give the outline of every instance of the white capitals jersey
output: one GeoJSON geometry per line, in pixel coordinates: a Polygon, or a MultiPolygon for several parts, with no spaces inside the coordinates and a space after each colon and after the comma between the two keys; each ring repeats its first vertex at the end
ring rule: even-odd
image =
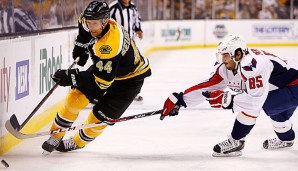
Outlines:
{"type": "Polygon", "coordinates": [[[258,117],[269,92],[283,87],[298,84],[298,72],[297,68],[292,67],[285,61],[274,55],[258,49],[249,49],[248,52],[239,63],[236,71],[227,70],[224,64],[219,64],[215,65],[215,71],[212,73],[210,78],[196,85],[185,90],[183,96],[184,100],[188,107],[196,105],[203,102],[206,98],[201,93],[205,91],[225,90],[227,87],[237,94],[234,98],[233,110],[237,112],[243,112],[254,117],[258,117]]]}

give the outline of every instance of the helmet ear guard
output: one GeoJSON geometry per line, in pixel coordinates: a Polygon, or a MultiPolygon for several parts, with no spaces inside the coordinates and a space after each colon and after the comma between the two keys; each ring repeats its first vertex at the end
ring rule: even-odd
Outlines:
{"type": "Polygon", "coordinates": [[[101,19],[102,25],[105,25],[107,23],[107,19],[101,19]]]}
{"type": "Polygon", "coordinates": [[[240,48],[239,48],[235,50],[234,55],[235,56],[231,56],[234,62],[238,63],[240,60],[244,55],[243,50],[240,48]],[[238,50],[241,54],[241,58],[237,60],[236,58],[238,50]]]}
{"type": "Polygon", "coordinates": [[[242,57],[244,54],[245,48],[244,50],[240,48],[237,48],[234,52],[234,59],[236,57],[238,50],[241,54],[242,57]]]}

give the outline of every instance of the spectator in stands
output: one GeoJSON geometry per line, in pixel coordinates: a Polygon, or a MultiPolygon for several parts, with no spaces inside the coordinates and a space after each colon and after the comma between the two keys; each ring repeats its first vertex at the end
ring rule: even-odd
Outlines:
{"type": "Polygon", "coordinates": [[[206,18],[206,14],[205,10],[204,10],[201,8],[196,8],[195,11],[195,19],[205,19],[206,18]]]}
{"type": "Polygon", "coordinates": [[[298,19],[298,6],[296,6],[295,8],[294,6],[293,15],[293,19],[298,19]]]}
{"type": "Polygon", "coordinates": [[[218,19],[234,19],[235,17],[235,2],[230,0],[224,0],[226,1],[221,0],[223,1],[216,1],[215,6],[217,6],[215,10],[216,11],[216,15],[215,18],[218,19]]]}
{"type": "Polygon", "coordinates": [[[248,6],[247,5],[243,5],[242,8],[242,10],[239,10],[238,14],[237,12],[237,18],[240,19],[250,19],[250,12],[249,14],[248,6]]]}
{"type": "Polygon", "coordinates": [[[157,20],[162,20],[163,18],[164,13],[163,8],[163,1],[157,0],[152,1],[154,2],[155,6],[155,12],[154,19],[157,20]]]}
{"type": "Polygon", "coordinates": [[[77,1],[71,0],[64,0],[63,16],[64,18],[64,26],[73,26],[77,24],[77,19],[79,16],[79,14],[76,8],[77,4],[77,1]]]}
{"type": "Polygon", "coordinates": [[[280,1],[278,1],[278,4],[275,10],[277,14],[278,19],[290,19],[289,7],[288,7],[280,1]]]}
{"type": "Polygon", "coordinates": [[[263,0],[263,3],[262,4],[264,8],[267,7],[272,6],[273,7],[277,7],[278,4],[277,3],[278,0],[263,0]]]}
{"type": "Polygon", "coordinates": [[[1,31],[3,30],[3,26],[2,22],[4,21],[2,21],[3,17],[2,18],[3,12],[3,8],[2,10],[3,6],[2,8],[2,3],[0,0],[0,34],[4,32],[5,31],[1,31]]]}
{"type": "Polygon", "coordinates": [[[249,8],[250,19],[258,19],[258,10],[256,6],[254,5],[256,4],[250,4],[248,10],[249,8]]]}
{"type": "Polygon", "coordinates": [[[24,8],[13,8],[8,5],[3,7],[5,8],[1,10],[1,33],[26,32],[29,31],[37,30],[36,23],[36,18],[33,12],[34,11],[30,11],[27,9],[34,9],[32,8],[32,4],[33,3],[28,0],[22,0],[20,1],[24,8]]]}
{"type": "Polygon", "coordinates": [[[195,9],[195,19],[205,19],[206,15],[206,11],[207,11],[206,7],[206,3],[205,0],[196,0],[195,9]]]}
{"type": "Polygon", "coordinates": [[[257,18],[262,19],[272,19],[273,18],[272,14],[269,9],[271,7],[264,7],[263,10],[259,11],[259,17],[257,18]]]}
{"type": "Polygon", "coordinates": [[[212,19],[212,9],[213,5],[212,4],[213,0],[205,0],[205,9],[206,7],[205,12],[205,19],[212,19]]]}
{"type": "Polygon", "coordinates": [[[5,24],[3,24],[8,22],[4,19],[7,19],[6,14],[7,16],[6,8],[8,8],[10,6],[9,1],[10,0],[1,0],[0,3],[0,33],[4,33],[7,31],[4,31],[8,29],[4,28],[8,26],[5,24]]]}
{"type": "MultiPolygon", "coordinates": [[[[58,28],[59,27],[58,23],[58,19],[56,13],[57,6],[58,4],[58,0],[48,0],[44,2],[43,1],[42,7],[43,5],[42,15],[41,28],[44,29],[58,28]]],[[[61,28],[61,25],[60,26],[61,28]]]]}
{"type": "Polygon", "coordinates": [[[180,15],[182,11],[181,8],[182,3],[181,2],[180,0],[174,0],[174,19],[177,20],[182,19],[180,15]]]}
{"type": "Polygon", "coordinates": [[[180,5],[182,5],[182,10],[183,8],[182,13],[183,13],[182,15],[183,19],[192,19],[192,0],[184,0],[184,3],[180,5]]]}

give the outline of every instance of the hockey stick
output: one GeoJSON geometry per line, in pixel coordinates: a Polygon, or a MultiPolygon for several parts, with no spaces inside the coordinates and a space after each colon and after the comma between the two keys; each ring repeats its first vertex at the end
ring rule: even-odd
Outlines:
{"type": "Polygon", "coordinates": [[[108,124],[121,122],[135,119],[142,118],[159,114],[163,111],[161,110],[156,110],[158,111],[153,111],[130,116],[124,117],[117,119],[110,120],[102,122],[95,123],[76,126],[68,128],[61,128],[49,131],[42,132],[30,134],[25,134],[18,131],[10,124],[9,120],[6,121],[5,126],[8,131],[9,132],[15,137],[19,139],[25,139],[43,136],[53,134],[59,134],[57,133],[72,131],[81,129],[94,127],[103,125],[104,124],[108,124]]]}
{"type": "MultiPolygon", "coordinates": [[[[50,96],[58,86],[57,82],[49,91],[39,103],[34,109],[31,113],[25,120],[21,125],[19,123],[17,118],[15,114],[13,114],[7,122],[10,122],[6,124],[10,124],[12,128],[13,128],[17,131],[21,130],[26,124],[33,116],[37,111],[50,96]]],[[[70,69],[74,67],[77,63],[79,61],[79,57],[77,57],[73,63],[72,63],[68,69],[70,69]]]]}

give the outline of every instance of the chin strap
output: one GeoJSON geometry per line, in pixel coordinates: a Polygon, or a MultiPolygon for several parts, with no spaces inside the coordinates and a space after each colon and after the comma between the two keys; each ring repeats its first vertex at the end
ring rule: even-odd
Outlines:
{"type": "Polygon", "coordinates": [[[236,61],[235,58],[232,58],[233,60],[236,64],[235,65],[235,70],[234,68],[232,72],[235,74],[236,74],[240,65],[240,61],[236,61]]]}
{"type": "MultiPolygon", "coordinates": [[[[231,57],[236,64],[235,67],[235,69],[233,70],[237,71],[240,64],[240,61],[242,60],[236,61],[236,59],[235,55],[231,57]]],[[[244,56],[244,55],[242,52],[242,55],[241,60],[244,56]]],[[[236,52],[235,53],[236,55],[236,52]]]]}
{"type": "Polygon", "coordinates": [[[240,60],[238,61],[235,60],[235,58],[232,58],[233,60],[236,64],[235,65],[235,69],[238,69],[238,67],[240,64],[240,60]]]}

